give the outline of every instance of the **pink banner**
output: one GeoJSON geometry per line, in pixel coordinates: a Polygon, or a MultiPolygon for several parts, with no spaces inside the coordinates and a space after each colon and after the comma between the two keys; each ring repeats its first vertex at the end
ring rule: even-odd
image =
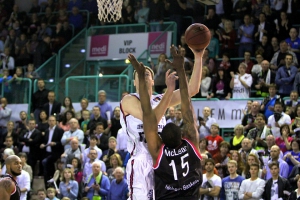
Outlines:
{"type": "Polygon", "coordinates": [[[168,36],[167,32],[165,33],[157,40],[155,39],[157,38],[163,33],[161,32],[151,32],[149,33],[148,42],[148,47],[152,42],[156,41],[155,42],[151,47],[150,52],[150,54],[156,54],[167,53],[167,40],[168,36]]]}
{"type": "Polygon", "coordinates": [[[90,52],[89,50],[90,55],[88,56],[92,57],[107,56],[108,54],[109,35],[100,35],[96,36],[92,36],[91,38],[90,47],[90,52]]]}

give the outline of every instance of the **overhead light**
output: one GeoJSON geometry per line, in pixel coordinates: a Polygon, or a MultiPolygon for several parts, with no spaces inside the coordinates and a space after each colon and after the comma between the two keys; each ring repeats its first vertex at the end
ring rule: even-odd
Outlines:
{"type": "Polygon", "coordinates": [[[49,82],[54,82],[54,79],[49,79],[49,82]]]}
{"type": "Polygon", "coordinates": [[[99,77],[102,77],[104,75],[101,73],[99,73],[99,77]]]}
{"type": "Polygon", "coordinates": [[[87,51],[85,49],[81,49],[80,51],[81,53],[85,53],[87,51]]]}
{"type": "Polygon", "coordinates": [[[65,68],[70,68],[70,64],[65,64],[65,68]]]}

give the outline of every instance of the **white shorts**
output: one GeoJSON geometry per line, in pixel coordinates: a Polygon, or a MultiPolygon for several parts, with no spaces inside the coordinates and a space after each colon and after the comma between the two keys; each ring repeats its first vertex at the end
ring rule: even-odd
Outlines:
{"type": "Polygon", "coordinates": [[[153,200],[154,198],[154,178],[153,163],[152,159],[150,155],[142,154],[137,154],[139,155],[134,156],[129,159],[126,167],[127,181],[129,189],[129,196],[128,200],[153,200]]]}

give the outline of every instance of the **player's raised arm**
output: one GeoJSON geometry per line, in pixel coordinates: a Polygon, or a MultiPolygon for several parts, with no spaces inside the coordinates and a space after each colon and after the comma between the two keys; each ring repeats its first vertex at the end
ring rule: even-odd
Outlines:
{"type": "Polygon", "coordinates": [[[199,145],[198,133],[197,128],[195,121],[195,115],[193,106],[191,102],[191,97],[189,96],[188,89],[187,79],[186,79],[184,67],[184,60],[183,56],[179,55],[175,47],[173,46],[171,47],[171,51],[173,58],[173,63],[168,60],[167,62],[174,67],[174,68],[177,72],[177,74],[179,77],[179,82],[181,101],[181,109],[183,120],[184,127],[183,128],[183,137],[185,137],[193,142],[196,147],[200,146],[199,145]]]}

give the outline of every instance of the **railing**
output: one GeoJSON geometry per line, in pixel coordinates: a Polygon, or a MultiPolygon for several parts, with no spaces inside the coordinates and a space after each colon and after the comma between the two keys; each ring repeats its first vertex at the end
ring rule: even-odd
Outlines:
{"type": "Polygon", "coordinates": [[[107,99],[110,101],[119,101],[122,95],[122,91],[128,91],[128,86],[130,81],[127,75],[104,75],[100,77],[98,76],[72,76],[67,78],[65,84],[66,89],[65,91],[65,95],[71,98],[75,102],[80,101],[84,97],[94,102],[98,101],[98,90],[105,90],[107,94],[107,99]]]}

